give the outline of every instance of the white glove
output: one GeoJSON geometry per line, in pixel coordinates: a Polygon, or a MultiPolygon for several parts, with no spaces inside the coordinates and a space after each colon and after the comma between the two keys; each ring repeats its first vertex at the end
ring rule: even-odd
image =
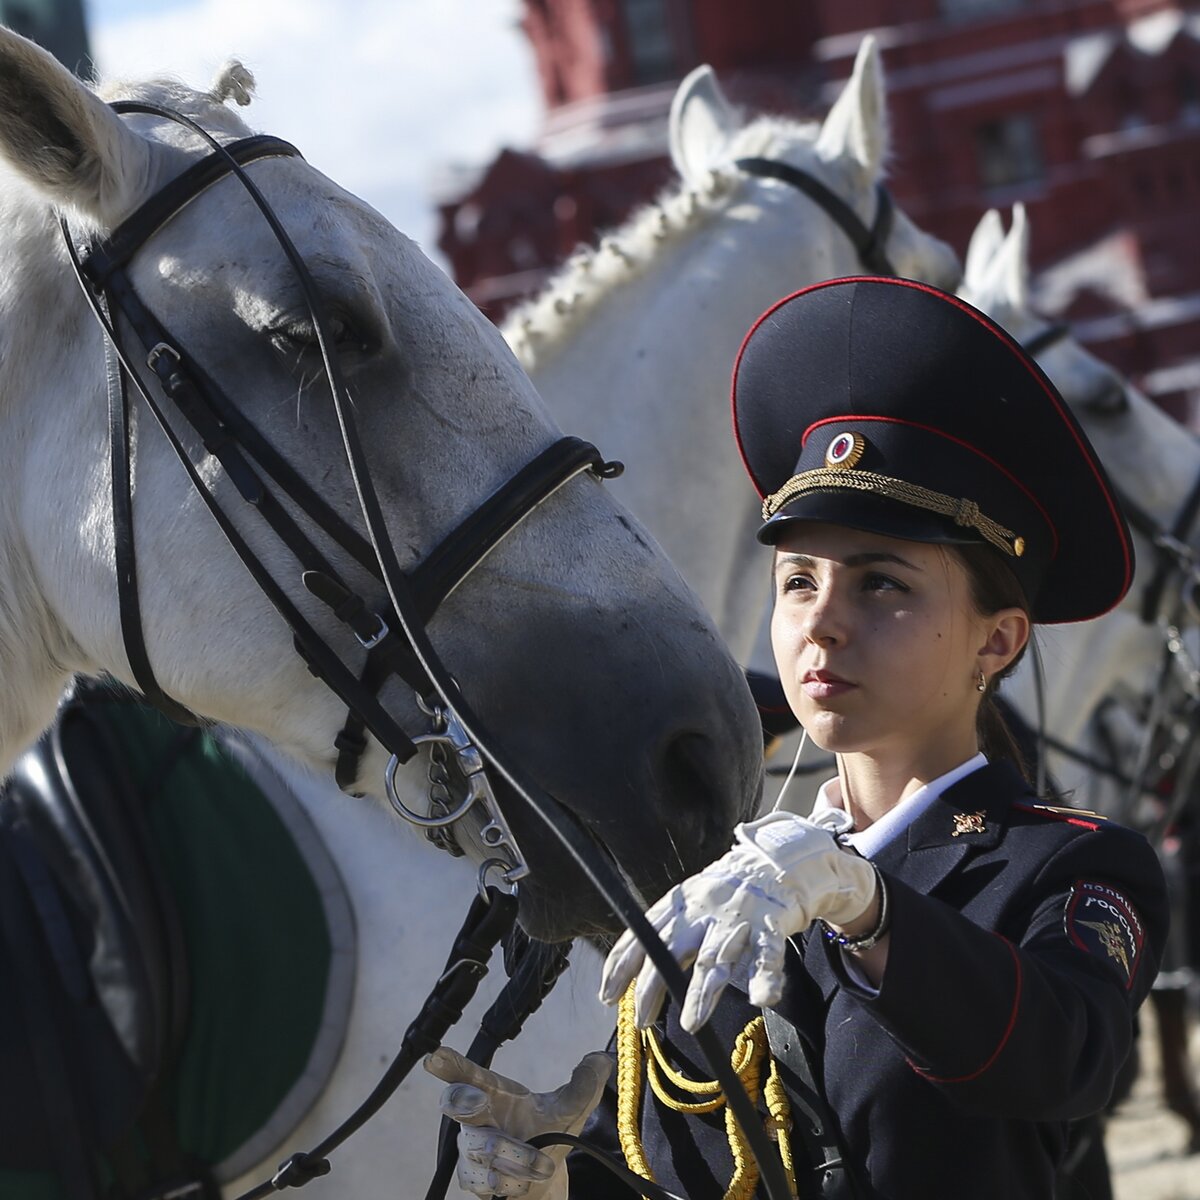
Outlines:
{"type": "Polygon", "coordinates": [[[477,1065],[445,1046],[425,1057],[425,1069],[451,1085],[444,1090],[440,1106],[443,1113],[460,1124],[457,1176],[460,1188],[479,1196],[526,1197],[530,1200],[566,1200],[568,1189],[567,1172],[563,1164],[570,1146],[552,1146],[543,1151],[527,1144],[529,1138],[551,1131],[578,1134],[600,1099],[611,1068],[611,1058],[603,1052],[587,1053],[576,1067],[569,1081],[554,1092],[534,1093],[521,1084],[477,1065]]]}
{"type": "MultiPolygon", "coordinates": [[[[748,995],[753,1006],[769,1007],[777,1003],[782,992],[786,938],[807,928],[818,916],[835,925],[847,925],[865,913],[873,902],[878,882],[871,862],[839,846],[828,828],[787,812],[776,812],[735,828],[736,844],[725,855],[672,889],[646,912],[650,923],[683,967],[696,960],[679,1021],[685,1030],[694,1031],[708,1020],[729,980],[749,973],[748,995]]],[[[635,1020],[643,1028],[656,1018],[665,995],[665,983],[631,932],[626,930],[607,957],[601,983],[600,1000],[614,1004],[636,976],[635,1020]]]]}

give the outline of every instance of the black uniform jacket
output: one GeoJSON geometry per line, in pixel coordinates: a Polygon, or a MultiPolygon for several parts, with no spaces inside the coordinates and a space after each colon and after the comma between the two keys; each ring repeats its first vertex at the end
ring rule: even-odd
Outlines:
{"type": "MultiPolygon", "coordinates": [[[[888,964],[878,995],[856,985],[845,972],[842,953],[811,930],[788,955],[786,989],[778,1009],[811,1044],[856,1186],[835,1194],[894,1200],[1011,1200],[1052,1198],[1067,1122],[1103,1108],[1131,1044],[1133,1015],[1154,979],[1168,924],[1165,885],[1156,856],[1142,836],[1089,815],[1040,805],[1011,765],[993,762],[953,785],[874,859],[887,879],[893,916],[888,964]]],[[[642,1140],[657,1182],[691,1200],[720,1200],[733,1172],[722,1114],[688,1117],[667,1109],[644,1088],[641,1119],[642,1140]]],[[[693,1040],[679,1028],[673,1007],[660,1022],[672,1062],[694,1080],[713,1078],[693,1040]]],[[[570,1159],[571,1200],[630,1195],[579,1155],[570,1159]]],[[[712,1021],[726,1046],[755,1014],[744,994],[729,987],[712,1021]]],[[[617,1153],[612,1086],[584,1133],[592,1143],[617,1153]]]]}

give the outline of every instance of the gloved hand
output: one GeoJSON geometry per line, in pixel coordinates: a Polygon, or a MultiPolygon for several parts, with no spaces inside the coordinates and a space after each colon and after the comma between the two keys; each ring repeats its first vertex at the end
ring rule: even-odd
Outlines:
{"type": "Polygon", "coordinates": [[[442,1094],[441,1111],[460,1124],[457,1176],[460,1187],[479,1196],[525,1197],[529,1200],[566,1200],[568,1189],[567,1172],[563,1164],[570,1146],[552,1146],[543,1151],[526,1144],[529,1138],[551,1131],[578,1134],[600,1099],[611,1068],[611,1058],[603,1052],[587,1053],[576,1067],[569,1081],[554,1092],[534,1093],[521,1084],[473,1063],[454,1051],[444,1046],[425,1057],[425,1069],[451,1085],[442,1094]]]}
{"type": "MultiPolygon", "coordinates": [[[[878,882],[871,862],[838,845],[828,827],[787,812],[776,812],[735,828],[736,845],[708,867],[674,887],[646,912],[648,920],[683,967],[696,960],[679,1021],[686,1030],[694,1031],[707,1021],[728,981],[749,971],[748,996],[753,1005],[767,1008],[778,1002],[782,991],[782,970],[787,937],[805,930],[818,916],[835,925],[846,925],[866,913],[874,899],[878,882]]],[[[655,1020],[665,995],[665,983],[631,932],[625,931],[608,956],[601,981],[600,1000],[614,1004],[636,976],[635,1019],[642,1028],[655,1020]]]]}

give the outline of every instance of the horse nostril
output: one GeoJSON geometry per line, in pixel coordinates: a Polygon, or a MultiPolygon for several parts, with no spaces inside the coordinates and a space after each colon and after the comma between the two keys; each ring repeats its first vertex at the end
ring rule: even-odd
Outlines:
{"type": "Polygon", "coordinates": [[[728,776],[719,769],[716,746],[708,737],[692,732],[682,732],[672,736],[663,753],[660,782],[664,810],[660,815],[670,835],[674,853],[667,867],[670,872],[692,873],[728,849],[733,823],[741,817],[739,797],[721,794],[714,782],[728,776]]]}

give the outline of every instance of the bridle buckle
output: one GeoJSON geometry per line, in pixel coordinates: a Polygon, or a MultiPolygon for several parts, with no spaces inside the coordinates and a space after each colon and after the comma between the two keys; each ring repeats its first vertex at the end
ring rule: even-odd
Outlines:
{"type": "Polygon", "coordinates": [[[367,638],[355,631],[355,638],[365,650],[369,651],[378,646],[388,637],[390,630],[383,618],[377,614],[373,614],[378,621],[378,630],[367,638]]]}
{"type": "Polygon", "coordinates": [[[146,364],[150,369],[160,376],[164,373],[159,370],[158,364],[160,359],[168,357],[171,361],[171,369],[173,370],[181,364],[181,355],[174,347],[165,342],[160,341],[147,353],[146,364]]]}

